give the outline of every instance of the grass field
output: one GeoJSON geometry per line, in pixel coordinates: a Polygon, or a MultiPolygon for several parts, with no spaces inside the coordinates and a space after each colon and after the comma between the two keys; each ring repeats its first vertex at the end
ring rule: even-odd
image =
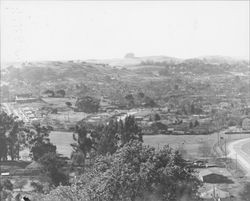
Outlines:
{"type": "Polygon", "coordinates": [[[48,118],[52,120],[56,120],[62,123],[74,123],[79,121],[88,116],[89,115],[83,112],[66,111],[64,112],[59,112],[56,114],[50,114],[49,113],[48,118]]]}
{"type": "MultiPolygon", "coordinates": [[[[214,144],[220,141],[220,144],[224,144],[234,140],[243,138],[250,137],[250,135],[226,135],[222,132],[219,134],[215,133],[210,135],[152,135],[143,137],[144,144],[148,145],[153,146],[157,149],[169,144],[171,148],[183,150],[185,157],[190,158],[197,158],[211,156],[211,154],[214,144]]],[[[51,142],[57,146],[58,153],[62,154],[69,157],[72,151],[70,144],[74,142],[73,141],[72,132],[67,132],[53,131],[50,135],[51,142]]]]}
{"type": "MultiPolygon", "coordinates": [[[[187,135],[178,136],[170,135],[155,135],[151,136],[144,136],[144,143],[147,145],[153,146],[156,148],[160,148],[164,146],[169,144],[172,148],[177,149],[184,149],[189,158],[202,157],[202,152],[201,154],[199,150],[202,145],[206,142],[212,146],[218,138],[214,135],[193,136],[187,135]]],[[[68,157],[69,157],[72,151],[70,144],[74,142],[72,136],[72,132],[67,132],[53,131],[50,135],[50,139],[52,143],[56,145],[58,153],[62,154],[68,157]]]]}
{"type": "Polygon", "coordinates": [[[73,133],[71,132],[66,132],[52,131],[50,134],[50,141],[57,146],[57,151],[58,153],[70,158],[71,152],[72,154],[72,149],[71,144],[74,142],[73,137],[73,133]]]}
{"type": "Polygon", "coordinates": [[[49,98],[43,98],[42,100],[51,105],[54,105],[58,107],[67,107],[65,103],[67,102],[71,102],[73,106],[75,104],[76,100],[77,99],[65,98],[53,98],[47,97],[49,98]]]}

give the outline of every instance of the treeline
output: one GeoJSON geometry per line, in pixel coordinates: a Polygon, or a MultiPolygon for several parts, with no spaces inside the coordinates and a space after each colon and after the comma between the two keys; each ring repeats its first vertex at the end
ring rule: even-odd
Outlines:
{"type": "Polygon", "coordinates": [[[80,167],[80,174],[71,185],[57,187],[48,194],[43,196],[37,194],[37,199],[45,201],[52,200],[59,201],[59,200],[114,201],[123,201],[127,200],[131,201],[162,200],[179,200],[184,198],[194,200],[198,199],[197,191],[200,184],[199,180],[194,175],[194,170],[188,167],[186,162],[179,153],[167,146],[160,150],[156,150],[155,148],[143,145],[141,130],[132,116],[128,116],[124,121],[110,120],[108,124],[98,126],[88,125],[83,122],[79,122],[77,126],[74,135],[75,144],[72,144],[74,151],[72,154],[72,161],[74,166],[80,167]]]}
{"type": "MultiPolygon", "coordinates": [[[[194,175],[194,170],[188,166],[186,162],[181,156],[179,152],[173,150],[167,146],[160,150],[144,145],[142,136],[141,129],[137,124],[133,116],[127,116],[124,121],[111,119],[107,124],[95,126],[91,124],[87,124],[83,121],[77,123],[74,133],[73,153],[70,160],[58,155],[56,151],[56,146],[50,143],[49,138],[49,133],[51,128],[45,127],[39,124],[35,124],[30,127],[23,129],[25,133],[24,138],[24,144],[30,151],[30,156],[32,160],[40,164],[44,175],[49,180],[50,186],[48,190],[42,182],[33,182],[32,184],[35,190],[32,195],[32,201],[60,201],[64,200],[106,201],[136,201],[157,200],[161,201],[186,199],[191,200],[197,200],[198,196],[197,192],[201,183],[194,175]],[[69,173],[73,171],[77,176],[70,182],[69,173]]],[[[6,122],[17,121],[12,117],[8,117],[5,113],[1,113],[1,125],[7,125],[6,122]]],[[[1,139],[5,139],[13,129],[10,125],[1,134],[1,139]]],[[[4,153],[1,148],[1,156],[5,156],[4,153]]],[[[2,146],[4,141],[0,140],[2,146]]],[[[6,160],[6,158],[1,157],[2,160],[6,160]]]]}

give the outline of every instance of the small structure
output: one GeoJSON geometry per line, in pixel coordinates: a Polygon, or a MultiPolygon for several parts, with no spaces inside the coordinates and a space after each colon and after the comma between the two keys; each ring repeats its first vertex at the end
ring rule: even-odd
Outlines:
{"type": "Polygon", "coordinates": [[[16,103],[29,103],[34,102],[40,100],[37,98],[32,97],[32,94],[31,93],[27,93],[25,94],[17,94],[15,98],[16,103]]]}
{"type": "Polygon", "coordinates": [[[217,188],[218,187],[214,187],[210,189],[205,191],[200,194],[200,197],[204,199],[215,199],[217,200],[226,198],[230,197],[230,196],[229,192],[227,192],[217,188]]]}
{"type": "Polygon", "coordinates": [[[204,177],[213,173],[213,172],[208,169],[204,169],[200,171],[199,174],[199,179],[203,182],[204,181],[204,177]]]}
{"type": "Polygon", "coordinates": [[[250,130],[250,118],[245,118],[242,122],[242,129],[245,130],[250,130]]]}

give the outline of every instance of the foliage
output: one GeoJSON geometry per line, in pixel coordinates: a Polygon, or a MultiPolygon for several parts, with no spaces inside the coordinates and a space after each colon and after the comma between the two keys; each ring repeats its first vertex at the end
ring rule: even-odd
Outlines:
{"type": "Polygon", "coordinates": [[[83,96],[85,97],[78,98],[75,104],[76,107],[78,111],[86,112],[87,113],[91,113],[98,112],[98,110],[100,106],[100,100],[97,99],[93,97],[87,96],[83,96]]]}
{"type": "Polygon", "coordinates": [[[119,125],[117,121],[112,119],[111,119],[108,124],[101,129],[100,138],[97,144],[97,150],[98,154],[106,155],[107,153],[112,154],[118,149],[118,143],[119,139],[118,132],[118,127],[119,125]]]}
{"type": "Polygon", "coordinates": [[[72,105],[72,103],[70,102],[65,102],[65,103],[67,107],[71,107],[72,105]]]}
{"type": "Polygon", "coordinates": [[[49,194],[41,196],[37,196],[37,199],[32,199],[35,201],[70,201],[68,200],[75,201],[89,201],[89,199],[87,199],[87,195],[86,194],[85,189],[78,188],[77,186],[58,186],[57,188],[52,190],[49,194]]]}
{"type": "Polygon", "coordinates": [[[241,200],[248,201],[250,201],[250,183],[248,183],[250,182],[246,183],[243,189],[243,190],[240,194],[241,200]]]}
{"type": "Polygon", "coordinates": [[[64,173],[62,169],[65,165],[66,161],[55,153],[50,152],[45,154],[39,159],[39,164],[40,162],[43,166],[43,170],[48,177],[50,178],[53,185],[57,186],[61,184],[66,185],[68,184],[68,176],[64,173]]]}
{"type": "Polygon", "coordinates": [[[154,116],[154,120],[157,121],[161,120],[161,118],[159,114],[157,112],[154,116]]]}
{"type": "Polygon", "coordinates": [[[3,179],[5,180],[1,180],[0,185],[0,190],[4,190],[3,189],[12,191],[13,189],[13,185],[9,179],[3,179]]]}
{"type": "Polygon", "coordinates": [[[185,161],[183,160],[178,152],[173,152],[173,150],[167,146],[158,152],[154,148],[142,145],[140,142],[133,141],[125,145],[112,156],[103,156],[98,158],[92,168],[85,174],[83,176],[81,180],[83,187],[87,189],[89,200],[115,201],[154,200],[180,200],[184,198],[191,200],[197,200],[197,190],[200,184],[197,178],[193,174],[193,169],[187,167],[185,161]]]}
{"type": "Polygon", "coordinates": [[[30,149],[31,155],[33,159],[33,160],[37,161],[40,158],[45,154],[51,152],[56,152],[56,146],[51,143],[50,144],[49,136],[50,128],[43,126],[41,126],[38,122],[37,124],[33,124],[33,128],[29,129],[26,137],[27,145],[30,149]]]}
{"type": "Polygon", "coordinates": [[[39,182],[33,182],[35,181],[31,182],[30,184],[34,189],[35,192],[42,193],[44,192],[43,188],[44,188],[43,184],[39,182]]]}
{"type": "Polygon", "coordinates": [[[142,142],[142,140],[143,142],[141,129],[136,122],[134,117],[132,116],[127,116],[125,119],[124,123],[120,119],[119,124],[119,131],[118,131],[120,139],[120,142],[122,146],[132,140],[138,140],[142,142]]]}
{"type": "Polygon", "coordinates": [[[57,91],[56,92],[57,96],[64,97],[65,97],[65,93],[66,94],[65,90],[61,89],[57,91]]]}
{"type": "Polygon", "coordinates": [[[92,150],[98,154],[106,155],[104,154],[111,154],[115,153],[118,148],[123,145],[132,140],[138,140],[142,142],[142,135],[141,128],[137,124],[133,116],[127,116],[124,121],[121,120],[119,121],[111,119],[107,125],[92,126],[85,123],[81,122],[76,126],[75,131],[73,138],[76,143],[72,144],[73,150],[74,148],[74,153],[72,154],[73,164],[78,164],[83,166],[86,158],[87,154],[90,154],[92,150]]]}
{"type": "Polygon", "coordinates": [[[128,107],[132,108],[135,104],[135,102],[134,98],[132,94],[127,94],[125,97],[125,99],[127,102],[128,107]]]}
{"type": "Polygon", "coordinates": [[[17,188],[19,188],[21,192],[23,188],[28,182],[27,179],[21,179],[17,180],[14,184],[14,187],[17,188]]]}
{"type": "Polygon", "coordinates": [[[13,160],[19,159],[19,152],[24,143],[23,128],[23,122],[20,121],[15,117],[11,115],[10,116],[5,113],[6,112],[1,112],[0,115],[0,160],[7,160],[9,155],[12,161],[13,160]]]}
{"type": "Polygon", "coordinates": [[[199,121],[197,120],[196,119],[194,123],[194,127],[195,127],[199,126],[199,121]]]}
{"type": "Polygon", "coordinates": [[[53,90],[49,90],[49,89],[43,92],[43,94],[45,94],[49,96],[50,97],[55,97],[55,92],[53,90]]]}

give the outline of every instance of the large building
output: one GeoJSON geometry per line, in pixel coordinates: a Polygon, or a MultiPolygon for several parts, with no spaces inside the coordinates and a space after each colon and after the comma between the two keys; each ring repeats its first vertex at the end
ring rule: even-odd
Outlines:
{"type": "Polygon", "coordinates": [[[33,102],[38,101],[38,98],[36,98],[32,97],[32,94],[30,93],[26,93],[24,94],[17,94],[15,98],[15,101],[18,103],[29,103],[33,102]]]}

